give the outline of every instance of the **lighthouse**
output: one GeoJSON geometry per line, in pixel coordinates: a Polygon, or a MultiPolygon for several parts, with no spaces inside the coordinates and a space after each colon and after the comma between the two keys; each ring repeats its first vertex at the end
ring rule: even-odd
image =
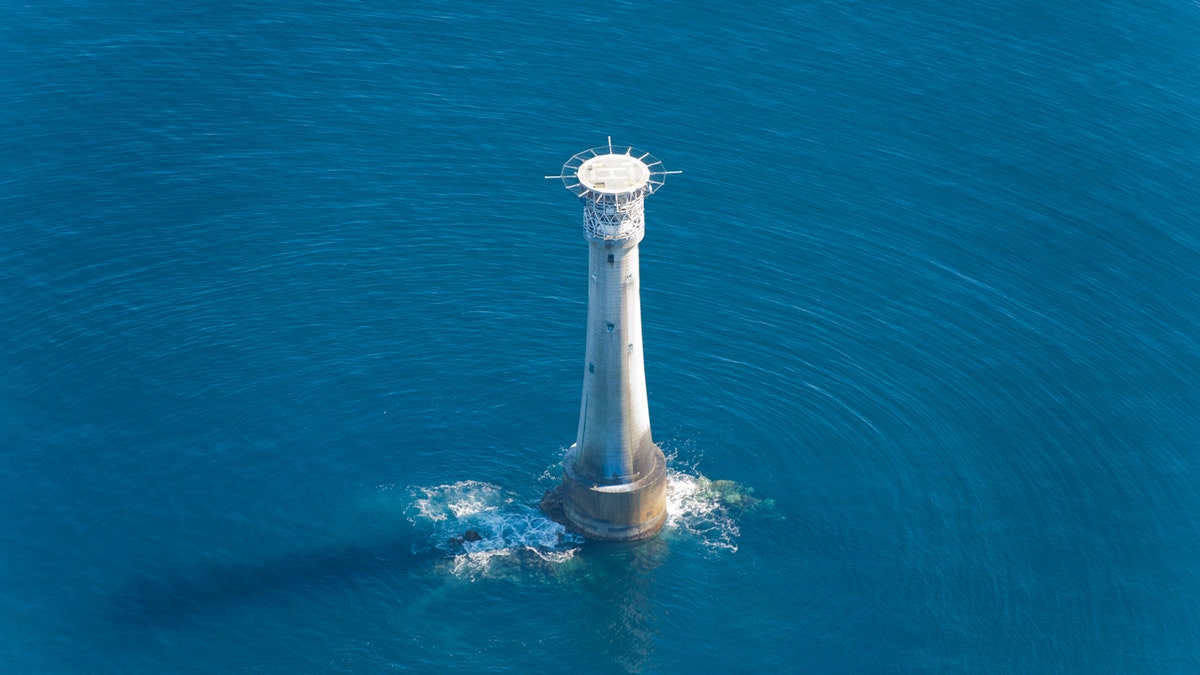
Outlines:
{"type": "Polygon", "coordinates": [[[634,540],[654,536],[666,520],[666,466],[663,452],[652,440],[645,379],[640,302],[639,243],[644,237],[644,199],[662,186],[667,174],[660,161],[645,153],[626,146],[613,146],[610,138],[607,145],[583,151],[568,159],[557,178],[584,203],[583,228],[589,251],[588,313],[582,393],[577,438],[563,459],[562,508],[570,527],[586,537],[603,540],[634,540]]]}

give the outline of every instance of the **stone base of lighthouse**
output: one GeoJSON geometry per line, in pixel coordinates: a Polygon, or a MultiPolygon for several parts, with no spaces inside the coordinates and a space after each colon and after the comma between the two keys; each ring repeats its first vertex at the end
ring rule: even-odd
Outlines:
{"type": "Polygon", "coordinates": [[[645,457],[646,470],[631,480],[612,484],[596,483],[581,474],[577,460],[577,446],[572,445],[563,460],[564,476],[562,495],[563,514],[569,527],[587,538],[614,541],[626,541],[647,538],[657,533],[666,521],[666,499],[667,485],[665,456],[655,444],[645,457]]]}

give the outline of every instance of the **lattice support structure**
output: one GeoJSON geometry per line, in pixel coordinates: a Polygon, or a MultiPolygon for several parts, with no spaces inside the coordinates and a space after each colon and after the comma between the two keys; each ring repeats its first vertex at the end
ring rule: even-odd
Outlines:
{"type": "Polygon", "coordinates": [[[640,241],[644,236],[644,198],[622,202],[584,199],[583,227],[586,235],[590,237],[605,240],[634,239],[640,241]]]}

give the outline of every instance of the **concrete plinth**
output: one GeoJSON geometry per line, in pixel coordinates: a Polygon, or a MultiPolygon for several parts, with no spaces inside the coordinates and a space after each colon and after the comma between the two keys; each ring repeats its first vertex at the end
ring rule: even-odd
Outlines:
{"type": "Polygon", "coordinates": [[[666,464],[664,455],[657,446],[651,446],[652,451],[642,453],[647,469],[635,479],[608,485],[598,484],[584,477],[579,469],[577,446],[571,446],[564,460],[563,511],[570,527],[586,537],[599,540],[622,541],[641,539],[655,535],[666,521],[666,464]]]}

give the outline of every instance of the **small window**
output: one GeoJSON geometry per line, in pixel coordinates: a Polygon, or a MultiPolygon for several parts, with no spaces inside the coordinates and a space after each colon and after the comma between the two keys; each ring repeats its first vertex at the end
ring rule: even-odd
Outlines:
{"type": "Polygon", "coordinates": [[[611,264],[614,263],[614,254],[609,253],[607,257],[607,262],[611,264]]]}
{"type": "Polygon", "coordinates": [[[610,333],[614,332],[615,327],[615,323],[608,323],[606,324],[607,332],[610,333]]]}
{"type": "Polygon", "coordinates": [[[594,373],[594,366],[593,362],[588,364],[588,369],[590,373],[594,373]]]}

